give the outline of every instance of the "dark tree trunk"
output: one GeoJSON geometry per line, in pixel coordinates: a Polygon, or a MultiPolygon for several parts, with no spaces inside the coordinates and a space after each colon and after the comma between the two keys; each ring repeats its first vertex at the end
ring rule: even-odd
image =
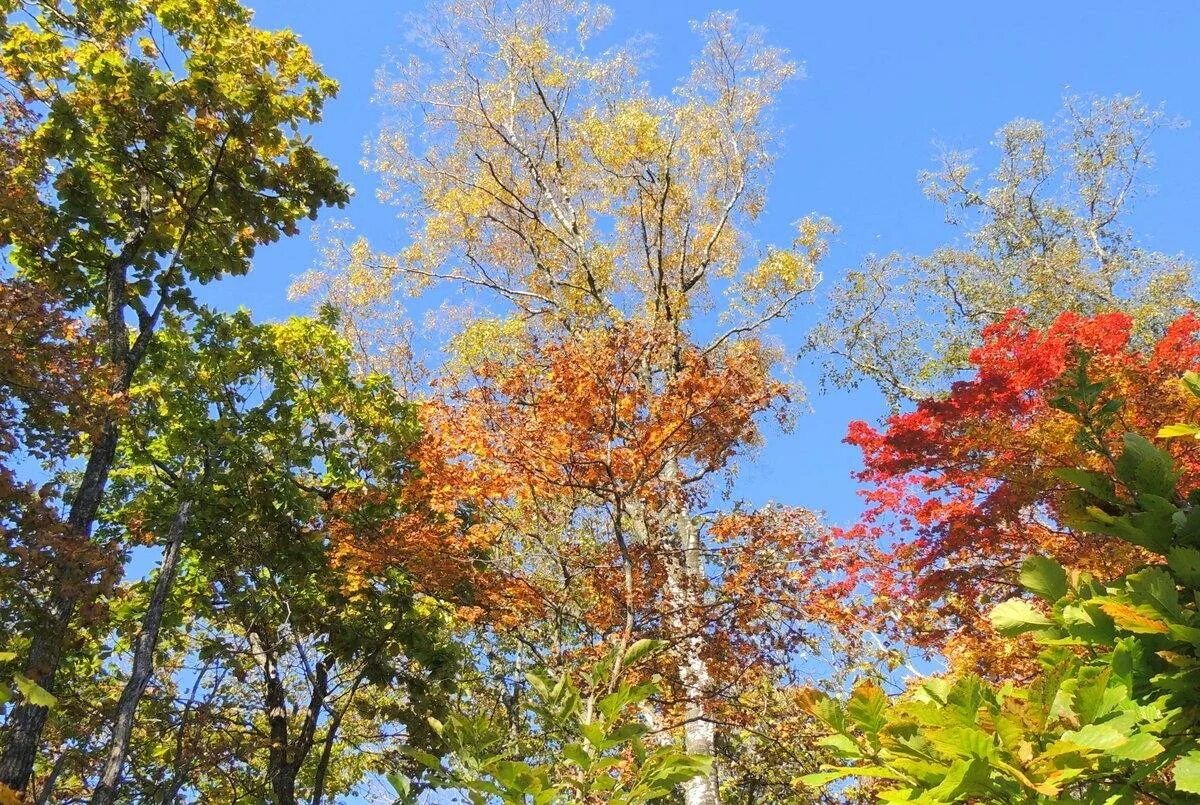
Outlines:
{"type": "MultiPolygon", "coordinates": [[[[56,589],[50,605],[45,627],[34,634],[23,673],[49,692],[54,690],[55,678],[77,604],[77,589],[85,570],[63,564],[56,568],[56,589]]],[[[7,740],[0,762],[0,782],[15,791],[24,791],[31,775],[48,713],[48,708],[25,701],[14,708],[6,724],[7,740]]],[[[116,451],[118,430],[114,421],[105,425],[90,455],[81,484],[71,506],[67,523],[73,532],[83,538],[91,532],[116,451]]]]}
{"type": "MultiPolygon", "coordinates": [[[[345,705],[340,709],[333,712],[327,727],[323,743],[322,752],[315,773],[314,788],[311,805],[321,805],[324,793],[332,751],[344,716],[350,706],[362,680],[362,676],[358,676],[346,699],[345,705]]],[[[318,678],[326,680],[322,684],[323,688],[327,688],[327,675],[318,678]]],[[[322,690],[323,696],[328,690],[322,690]]]]}
{"type": "MultiPolygon", "coordinates": [[[[131,348],[125,316],[128,304],[127,272],[139,254],[148,231],[150,199],[144,189],[141,200],[142,220],[126,239],[120,251],[105,267],[105,314],[108,342],[108,365],[113,374],[108,389],[116,397],[128,391],[134,374],[149,346],[166,299],[164,294],[152,315],[140,316],[137,338],[131,348]]],[[[55,680],[78,601],[80,583],[89,575],[88,570],[67,562],[59,562],[55,568],[55,590],[48,609],[45,627],[33,634],[24,673],[49,692],[54,692],[55,680]]],[[[89,541],[115,457],[119,436],[119,422],[110,415],[104,422],[91,450],[81,482],[72,499],[67,524],[76,539],[89,541]]],[[[29,784],[49,709],[25,701],[15,707],[5,725],[6,739],[3,753],[0,757],[0,782],[15,791],[23,792],[29,784]]]]}
{"type": "Polygon", "coordinates": [[[286,691],[280,678],[274,638],[268,641],[264,629],[256,625],[248,628],[248,636],[255,659],[263,673],[265,688],[264,708],[267,716],[271,742],[268,756],[267,779],[274,798],[274,805],[296,805],[294,765],[289,762],[289,732],[286,691]]]}
{"type": "Polygon", "coordinates": [[[170,527],[168,538],[152,595],[148,605],[137,641],[131,675],[124,688],[118,704],[113,724],[109,750],[98,784],[91,798],[92,805],[111,805],[115,800],[117,788],[126,758],[137,707],[154,670],[154,662],[165,605],[176,575],[184,534],[187,527],[191,506],[191,501],[182,503],[170,527]]]}
{"type": "Polygon", "coordinates": [[[63,750],[57,757],[50,773],[42,785],[35,801],[36,805],[47,805],[51,802],[57,785],[58,779],[61,775],[65,767],[68,756],[68,750],[63,750]]]}

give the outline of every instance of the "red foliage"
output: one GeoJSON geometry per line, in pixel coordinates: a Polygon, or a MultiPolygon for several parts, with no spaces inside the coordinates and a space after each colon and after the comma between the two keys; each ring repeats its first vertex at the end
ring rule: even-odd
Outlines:
{"type": "Polygon", "coordinates": [[[60,515],[57,485],[34,480],[40,473],[35,464],[39,462],[52,470],[60,469],[82,439],[92,434],[103,420],[103,411],[114,404],[107,394],[106,374],[101,367],[92,334],[39,285],[22,281],[0,282],[0,541],[2,598],[34,619],[53,586],[54,564],[69,563],[90,569],[88,589],[79,591],[85,614],[91,612],[90,599],[109,590],[119,577],[119,551],[70,532],[60,515]]]}
{"type": "MultiPolygon", "coordinates": [[[[1196,400],[1178,381],[1184,371],[1200,368],[1200,321],[1190,315],[1178,320],[1150,351],[1130,345],[1131,321],[1121,313],[1086,317],[1066,312],[1044,331],[1030,328],[1016,311],[983,332],[984,343],[970,355],[976,375],[954,385],[945,397],[921,402],[914,411],[892,415],[880,431],[863,422],[851,423],[847,441],[863,450],[866,511],[860,523],[842,535],[860,548],[861,564],[853,568],[859,580],[869,582],[876,596],[874,612],[915,645],[941,650],[954,664],[1001,676],[1018,669],[1011,661],[1020,648],[994,641],[984,619],[991,606],[1016,592],[1016,571],[1024,557],[1036,553],[1052,556],[1063,564],[1111,578],[1140,561],[1136,549],[1103,537],[1078,533],[1069,528],[1067,485],[1054,472],[1062,468],[1109,470],[1123,433],[1133,430],[1151,439],[1162,425],[1196,420],[1196,400]],[[1094,401],[1080,407],[1071,396],[1082,382],[1099,384],[1094,401]]],[[[1194,441],[1176,440],[1168,445],[1183,466],[1185,488],[1200,480],[1200,451],[1194,441]]]]}

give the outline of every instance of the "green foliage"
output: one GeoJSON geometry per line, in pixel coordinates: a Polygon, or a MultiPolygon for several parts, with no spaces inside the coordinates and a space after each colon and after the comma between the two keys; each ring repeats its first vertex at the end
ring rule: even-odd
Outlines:
{"type": "Polygon", "coordinates": [[[26,676],[18,673],[13,675],[13,683],[24,699],[36,705],[53,708],[57,702],[56,697],[51,694],[26,676]]]}
{"type": "Polygon", "coordinates": [[[206,282],[226,274],[245,274],[255,247],[296,231],[296,222],[326,204],[343,204],[349,197],[331,165],[313,149],[298,127],[319,120],[324,102],[337,91],[293,33],[262,31],[251,26],[251,12],[232,0],[140,0],[120,3],[8,0],[0,5],[0,70],[22,100],[30,128],[14,149],[13,169],[8,176],[14,203],[0,206],[0,229],[14,265],[47,283],[81,307],[106,307],[106,273],[118,262],[127,263],[132,299],[162,294],[168,308],[189,303],[188,279],[206,282]]]}
{"type": "Polygon", "coordinates": [[[1034,326],[1044,326],[1065,310],[1087,313],[1121,310],[1135,317],[1137,340],[1148,341],[1181,311],[1194,308],[1194,266],[1179,256],[1137,247],[1128,209],[1153,161],[1150,145],[1159,131],[1180,125],[1135,95],[1092,98],[1065,97],[1061,114],[1052,122],[1016,119],[1001,126],[991,142],[992,155],[967,151],[939,153],[935,167],[919,177],[927,197],[940,206],[952,230],[944,244],[921,256],[898,253],[868,256],[860,266],[847,272],[830,288],[828,314],[809,336],[808,346],[825,364],[825,381],[837,387],[854,387],[865,380],[876,384],[894,406],[937,393],[970,365],[969,352],[980,343],[980,330],[1015,307],[1026,312],[1034,326]]]}
{"type": "Polygon", "coordinates": [[[1146,800],[1177,802],[1200,789],[1200,736],[1195,728],[1200,714],[1200,533],[1198,499],[1182,500],[1175,489],[1179,475],[1167,454],[1137,435],[1127,435],[1110,480],[1062,474],[1080,483],[1081,506],[1076,528],[1114,536],[1158,553],[1159,560],[1108,583],[1066,570],[1050,559],[1033,556],[1022,567],[1021,581],[1041,602],[1014,598],[991,611],[993,626],[1007,636],[1029,632],[1042,647],[1042,674],[1031,684],[993,687],[975,676],[926,679],[891,703],[873,686],[860,687],[845,703],[813,693],[810,710],[833,731],[823,742],[847,760],[846,764],[803,779],[815,787],[845,778],[870,779],[881,801],[937,803],[966,801],[1130,803],[1146,800]]]}
{"type": "MultiPolygon", "coordinates": [[[[407,753],[424,768],[419,787],[465,791],[472,803],[498,802],[514,805],[601,801],[623,805],[656,801],[670,796],[677,785],[711,771],[711,759],[688,754],[673,745],[660,742],[636,713],[660,691],[657,681],[611,683],[615,656],[611,655],[593,670],[588,680],[594,693],[586,696],[567,673],[555,678],[537,670],[525,677],[532,695],[526,704],[532,726],[543,736],[549,756],[542,763],[515,753],[510,728],[487,717],[456,715],[433,725],[451,756],[446,765],[437,757],[410,747],[407,753]]],[[[664,649],[660,641],[640,640],[626,651],[622,665],[626,669],[664,649]]],[[[415,802],[416,785],[402,775],[388,776],[402,803],[415,802]]]]}
{"type": "MultiPolygon", "coordinates": [[[[331,164],[314,149],[304,129],[317,121],[336,88],[293,33],[263,31],[252,25],[252,12],[233,0],[5,0],[0,3],[0,261],[7,281],[12,269],[63,313],[92,319],[77,332],[96,342],[91,366],[78,374],[89,401],[103,388],[106,403],[82,419],[73,400],[56,397],[64,381],[74,380],[73,360],[46,360],[56,343],[48,340],[28,351],[5,351],[6,363],[32,362],[52,384],[46,398],[73,414],[56,432],[54,444],[69,444],[81,468],[24,497],[22,514],[44,515],[36,530],[23,523],[15,546],[6,545],[3,564],[31,571],[7,600],[38,611],[30,629],[4,611],[4,648],[20,648],[25,672],[64,702],[77,669],[97,670],[108,597],[117,597],[122,558],[180,504],[168,495],[140,528],[108,521],[92,539],[100,506],[118,507],[105,497],[118,443],[129,435],[123,407],[131,384],[146,379],[141,370],[166,315],[195,309],[194,285],[248,271],[255,248],[298,232],[298,222],[327,205],[342,205],[350,195],[331,164]],[[48,510],[63,500],[63,524],[48,510]]],[[[9,721],[1,765],[5,784],[24,789],[44,743],[47,699],[32,688],[9,721]]],[[[81,707],[87,718],[64,717],[64,730],[83,729],[95,714],[81,707]]],[[[43,421],[39,405],[20,411],[33,426],[43,421]]],[[[79,695],[77,703],[100,697],[92,691],[79,695]]],[[[24,375],[5,367],[4,381],[24,375]]],[[[198,454],[193,442],[183,455],[198,454]]]]}
{"type": "MultiPolygon", "coordinates": [[[[1167,438],[1190,437],[1200,440],[1200,426],[1183,423],[1179,423],[1162,427],[1157,434],[1159,438],[1167,438]]],[[[1189,370],[1183,376],[1181,380],[1184,387],[1195,396],[1200,398],[1200,374],[1189,370]]]]}
{"type": "MultiPolygon", "coordinates": [[[[121,445],[101,529],[125,542],[159,543],[182,500],[193,503],[179,572],[165,613],[158,654],[162,685],[176,696],[143,702],[148,719],[179,725],[178,730],[140,732],[134,740],[128,798],[158,799],[166,770],[179,766],[184,791],[215,802],[243,796],[270,799],[271,741],[283,740],[299,795],[311,796],[320,774],[326,796],[343,795],[386,760],[359,747],[390,730],[403,730],[411,741],[434,749],[427,715],[442,714],[456,689],[463,653],[452,641],[455,625],[451,609],[422,595],[403,569],[403,557],[366,579],[353,576],[338,560],[334,523],[348,521],[364,531],[396,514],[403,484],[416,472],[412,450],[420,433],[414,405],[405,401],[386,377],[356,374],[348,345],[331,318],[294,318],[280,323],[256,324],[245,311],[222,315],[202,310],[183,319],[169,314],[128,400],[127,438],[121,445]],[[170,676],[179,666],[202,669],[199,692],[170,676]],[[327,745],[328,765],[317,771],[327,745]]],[[[130,585],[113,605],[112,660],[92,675],[120,680],[152,585],[149,579],[130,585]]]]}

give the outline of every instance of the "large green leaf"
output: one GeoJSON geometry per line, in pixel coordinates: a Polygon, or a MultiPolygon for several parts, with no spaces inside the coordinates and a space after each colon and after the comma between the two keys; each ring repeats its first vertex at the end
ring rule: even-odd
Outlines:
{"type": "Polygon", "coordinates": [[[1123,436],[1124,450],[1116,463],[1117,476],[1123,481],[1136,493],[1153,495],[1168,498],[1173,494],[1179,477],[1171,457],[1139,434],[1129,432],[1123,436]]]}
{"type": "Polygon", "coordinates": [[[1194,750],[1178,760],[1172,768],[1176,790],[1189,793],[1200,794],[1200,751],[1194,750]]]}
{"type": "Polygon", "coordinates": [[[1168,554],[1168,566],[1180,582],[1191,587],[1200,588],[1200,551],[1195,548],[1178,546],[1171,548],[1168,554]]]}
{"type": "Polygon", "coordinates": [[[1172,619],[1178,618],[1180,614],[1179,596],[1176,582],[1169,573],[1159,567],[1151,567],[1130,575],[1126,579],[1131,601],[1135,604],[1148,606],[1162,615],[1172,619]]]}
{"type": "Polygon", "coordinates": [[[1007,636],[1014,636],[1025,632],[1043,629],[1054,625],[1052,621],[1026,601],[1021,599],[1011,599],[994,608],[989,615],[992,624],[999,632],[1007,636]]]}
{"type": "Polygon", "coordinates": [[[1024,587],[1050,603],[1056,603],[1068,593],[1067,573],[1062,566],[1049,557],[1034,556],[1029,558],[1023,563],[1019,579],[1024,587]]]}
{"type": "Polygon", "coordinates": [[[21,695],[31,704],[43,707],[54,708],[57,704],[57,698],[32,680],[21,674],[14,674],[13,680],[21,695]]]}
{"type": "Polygon", "coordinates": [[[874,736],[882,729],[886,722],[885,710],[888,704],[888,696],[878,686],[868,682],[860,685],[856,688],[846,706],[846,713],[853,722],[867,733],[874,736]]]}

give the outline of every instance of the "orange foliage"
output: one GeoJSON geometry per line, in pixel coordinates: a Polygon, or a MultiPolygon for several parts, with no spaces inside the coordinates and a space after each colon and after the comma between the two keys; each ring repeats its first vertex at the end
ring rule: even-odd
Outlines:
{"type": "Polygon", "coordinates": [[[738,342],[718,358],[688,347],[675,356],[663,356],[668,340],[634,324],[584,334],[565,342],[552,342],[535,349],[516,367],[489,360],[477,368],[476,386],[451,391],[429,420],[492,485],[492,491],[523,500],[542,493],[586,492],[610,499],[636,497],[648,502],[668,493],[662,477],[669,458],[690,462],[696,474],[705,475],[721,469],[740,447],[758,441],[755,417],[784,400],[785,387],[771,378],[757,342],[738,342]],[[651,368],[672,363],[676,367],[669,378],[651,368]]]}
{"type": "Polygon", "coordinates": [[[444,386],[439,399],[424,406],[424,437],[417,450],[421,470],[404,491],[409,510],[435,515],[420,522],[397,520],[387,535],[353,547],[362,562],[412,561],[426,568],[443,593],[468,577],[477,586],[475,606],[490,625],[534,631],[567,621],[569,637],[545,640],[560,661],[575,655],[594,655],[620,640],[628,614],[632,621],[631,640],[649,636],[678,642],[681,621],[705,635],[705,652],[719,690],[764,667],[784,666],[806,623],[825,618],[828,599],[811,596],[819,577],[837,572],[835,556],[811,512],[782,506],[705,517],[702,563],[696,607],[681,620],[668,591],[668,563],[680,561],[676,527],[664,512],[702,509],[714,490],[710,480],[741,452],[759,442],[758,418],[786,403],[787,387],[770,376],[768,357],[756,341],[745,340],[708,354],[690,347],[674,352],[651,328],[633,323],[536,344],[517,361],[488,360],[475,367],[471,382],[444,386]]]}

